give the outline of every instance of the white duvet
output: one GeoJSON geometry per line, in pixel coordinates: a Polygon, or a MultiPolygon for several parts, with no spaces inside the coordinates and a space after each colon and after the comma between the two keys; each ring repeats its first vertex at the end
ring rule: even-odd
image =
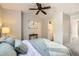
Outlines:
{"type": "Polygon", "coordinates": [[[27,44],[28,50],[27,54],[20,54],[20,56],[41,56],[41,55],[31,44],[28,40],[24,40],[23,42],[26,46],[27,44]]]}
{"type": "Polygon", "coordinates": [[[46,42],[48,47],[51,48],[51,47],[54,48],[59,48],[57,49],[61,48],[59,49],[65,49],[66,50],[65,53],[61,53],[54,51],[49,51],[50,55],[53,56],[51,55],[56,56],[69,56],[70,54],[70,53],[69,49],[65,46],[61,44],[51,41],[50,40],[50,44],[46,39],[45,43],[46,42]],[[52,53],[53,53],[53,54],[52,55],[52,53]]]}
{"type": "MultiPolygon", "coordinates": [[[[41,55],[31,44],[28,40],[24,40],[23,42],[26,46],[27,44],[28,50],[29,51],[25,54],[20,54],[20,56],[41,56],[41,55]]],[[[51,41],[50,44],[46,39],[46,43],[49,48],[52,48],[50,47],[55,48],[60,48],[68,50],[65,52],[69,52],[69,50],[67,49],[68,48],[62,45],[51,41]]],[[[51,55],[55,56],[60,55],[62,56],[66,54],[65,53],[63,54],[64,53],[59,53],[52,51],[53,52],[49,51],[50,55],[51,57],[51,55]],[[52,53],[53,53],[53,54],[52,55],[52,53]]]]}

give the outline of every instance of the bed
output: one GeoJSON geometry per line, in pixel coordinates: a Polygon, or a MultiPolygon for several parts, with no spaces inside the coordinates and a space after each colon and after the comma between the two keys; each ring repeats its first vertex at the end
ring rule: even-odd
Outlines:
{"type": "Polygon", "coordinates": [[[16,39],[18,40],[14,40],[11,38],[7,38],[6,40],[1,42],[0,45],[0,56],[70,56],[70,52],[69,49],[65,46],[52,41],[51,41],[47,39],[42,38],[30,40],[23,40],[23,41],[16,39]],[[5,50],[5,48],[6,48],[6,49],[5,50]]]}
{"type": "Polygon", "coordinates": [[[27,44],[28,50],[29,51],[25,54],[21,54],[18,56],[70,56],[70,52],[68,48],[65,46],[52,41],[48,40],[49,39],[39,38],[41,39],[28,40],[24,40],[23,42],[26,46],[27,44]]]}

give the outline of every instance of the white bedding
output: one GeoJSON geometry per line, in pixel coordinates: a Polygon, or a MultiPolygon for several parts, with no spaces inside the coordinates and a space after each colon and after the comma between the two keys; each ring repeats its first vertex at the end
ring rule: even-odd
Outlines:
{"type": "MultiPolygon", "coordinates": [[[[23,42],[26,46],[27,44],[28,50],[29,51],[25,54],[20,54],[20,56],[41,56],[41,55],[31,44],[28,40],[24,40],[23,42]]],[[[49,48],[53,47],[51,48],[57,48],[66,49],[67,51],[65,52],[69,52],[67,48],[68,47],[64,47],[66,46],[53,42],[51,42],[49,43],[46,39],[46,44],[49,48]]],[[[53,56],[62,55],[62,56],[67,54],[65,53],[58,53],[54,51],[49,51],[51,57],[53,55],[53,56]],[[53,53],[54,54],[52,54],[52,53],[53,53]]]]}
{"type": "MultiPolygon", "coordinates": [[[[65,46],[61,44],[51,41],[50,40],[50,44],[46,39],[45,42],[46,42],[48,47],[51,48],[52,47],[53,48],[57,48],[66,49],[66,52],[69,52],[70,55],[70,53],[69,49],[65,46]]],[[[49,51],[51,55],[56,56],[62,55],[63,56],[64,55],[65,57],[65,53],[63,54],[64,53],[60,53],[53,51],[53,54],[51,54],[51,51],[49,51]]]]}
{"type": "Polygon", "coordinates": [[[24,40],[23,42],[26,46],[27,44],[28,50],[29,51],[25,54],[20,54],[20,56],[41,56],[39,52],[31,45],[31,43],[26,40],[24,40]]]}

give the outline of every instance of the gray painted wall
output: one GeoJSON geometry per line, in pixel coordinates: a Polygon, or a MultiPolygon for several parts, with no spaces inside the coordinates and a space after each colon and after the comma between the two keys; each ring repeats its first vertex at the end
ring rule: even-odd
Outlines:
{"type": "Polygon", "coordinates": [[[18,39],[21,39],[21,12],[19,11],[10,10],[6,9],[3,9],[2,13],[3,11],[2,16],[2,20],[3,26],[6,26],[10,28],[11,32],[10,31],[10,36],[18,39]]]}
{"type": "Polygon", "coordinates": [[[41,28],[42,22],[41,24],[41,19],[37,16],[33,14],[24,12],[23,15],[23,34],[24,32],[23,36],[24,34],[24,39],[29,39],[29,34],[38,34],[38,37],[41,37],[41,30],[42,32],[41,28]],[[29,22],[32,21],[33,21],[38,23],[37,27],[38,25],[38,28],[29,28],[29,22]]]}
{"type": "Polygon", "coordinates": [[[2,21],[2,7],[0,5],[0,21],[2,21]]]}
{"type": "Polygon", "coordinates": [[[65,44],[69,42],[70,40],[70,16],[64,13],[63,14],[63,43],[65,44]]]}
{"type": "Polygon", "coordinates": [[[58,43],[63,44],[63,12],[57,12],[55,16],[54,15],[55,23],[55,32],[54,36],[55,40],[54,41],[58,43]]]}
{"type": "Polygon", "coordinates": [[[71,42],[74,38],[77,39],[79,38],[78,33],[78,27],[79,17],[79,13],[72,15],[70,18],[71,30],[71,34],[70,32],[71,36],[70,35],[71,42]]]}

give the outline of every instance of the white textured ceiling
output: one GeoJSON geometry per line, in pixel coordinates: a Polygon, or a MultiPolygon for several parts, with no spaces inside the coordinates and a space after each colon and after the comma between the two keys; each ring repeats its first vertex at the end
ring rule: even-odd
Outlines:
{"type": "MultiPolygon", "coordinates": [[[[64,12],[68,14],[68,15],[72,15],[78,13],[79,13],[79,3],[49,3],[45,4],[47,3],[43,4],[42,2],[42,6],[49,6],[50,4],[51,8],[52,9],[46,10],[44,10],[48,13],[55,12],[55,10],[63,11],[64,12]]],[[[3,8],[7,9],[18,10],[26,12],[30,12],[29,9],[30,8],[31,8],[35,7],[33,8],[37,7],[36,4],[32,3],[19,3],[15,4],[9,3],[11,4],[5,3],[7,4],[0,4],[2,7],[3,8]]]]}
{"type": "Polygon", "coordinates": [[[57,9],[62,11],[70,15],[77,14],[75,13],[79,13],[79,3],[63,3],[59,4],[54,4],[54,5],[57,9]]]}

